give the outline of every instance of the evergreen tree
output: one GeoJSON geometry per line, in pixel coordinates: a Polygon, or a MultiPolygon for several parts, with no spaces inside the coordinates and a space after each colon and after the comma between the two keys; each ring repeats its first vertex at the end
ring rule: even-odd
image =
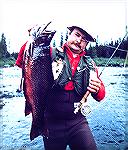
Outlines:
{"type": "Polygon", "coordinates": [[[120,51],[120,58],[125,58],[126,57],[126,53],[128,52],[128,37],[122,43],[120,46],[121,49],[123,49],[124,51],[120,51]],[[127,51],[127,52],[126,52],[127,51]]]}
{"type": "Polygon", "coordinates": [[[100,44],[97,48],[97,57],[105,57],[106,53],[105,55],[105,46],[101,45],[100,44]]]}
{"type": "Polygon", "coordinates": [[[1,36],[0,47],[0,58],[3,58],[10,57],[10,54],[7,50],[6,38],[5,37],[3,32],[1,36]]]}
{"type": "Polygon", "coordinates": [[[18,56],[18,53],[14,53],[14,52],[11,54],[12,58],[13,56],[16,60],[18,56]]]}
{"type": "Polygon", "coordinates": [[[56,43],[54,38],[53,45],[53,47],[56,47],[56,43]]]}
{"type": "Polygon", "coordinates": [[[68,32],[67,30],[65,39],[67,42],[68,36],[68,32]]]}
{"type": "Polygon", "coordinates": [[[63,33],[61,31],[61,37],[60,46],[64,45],[63,44],[63,33]]]}
{"type": "Polygon", "coordinates": [[[90,47],[86,50],[87,54],[88,55],[92,57],[92,54],[93,48],[90,43],[90,47]]]}
{"type": "Polygon", "coordinates": [[[97,46],[93,47],[91,56],[92,58],[96,58],[97,56],[97,52],[98,46],[96,45],[97,46]]]}

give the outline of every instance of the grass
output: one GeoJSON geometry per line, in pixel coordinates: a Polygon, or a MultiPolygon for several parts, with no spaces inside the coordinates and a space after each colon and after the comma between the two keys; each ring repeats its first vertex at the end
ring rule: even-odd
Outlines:
{"type": "Polygon", "coordinates": [[[14,66],[15,62],[16,61],[14,57],[10,57],[8,58],[1,58],[0,61],[0,67],[10,67],[14,66]]]}
{"type": "MultiPolygon", "coordinates": [[[[107,66],[111,66],[116,67],[114,66],[119,67],[120,67],[124,66],[125,60],[126,59],[116,58],[112,58],[108,64],[107,66]]],[[[105,66],[109,59],[110,58],[94,58],[94,60],[97,66],[105,66]]],[[[126,60],[126,66],[128,66],[128,60],[126,60]]]]}

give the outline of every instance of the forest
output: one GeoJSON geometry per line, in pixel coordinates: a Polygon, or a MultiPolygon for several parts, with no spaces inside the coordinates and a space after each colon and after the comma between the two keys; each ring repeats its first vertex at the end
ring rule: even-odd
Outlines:
{"type": "MultiPolygon", "coordinates": [[[[126,38],[122,40],[121,38],[117,39],[116,41],[112,41],[106,44],[104,43],[99,45],[97,40],[95,46],[93,46],[90,44],[89,48],[85,51],[87,51],[87,55],[90,55],[93,59],[97,61],[97,57],[98,59],[98,65],[104,64],[106,60],[106,59],[110,58],[113,53],[118,46],[118,50],[115,52],[113,57],[114,59],[113,63],[108,64],[109,66],[113,66],[115,63],[115,66],[120,66],[119,61],[122,60],[121,64],[122,63],[126,57],[126,55],[128,51],[128,35],[126,38]],[[118,60],[118,64],[117,62],[118,60]]],[[[18,52],[9,53],[11,52],[9,52],[7,47],[8,47],[6,40],[6,36],[2,33],[0,41],[0,67],[1,67],[8,64],[12,66],[17,58],[18,54],[18,52]]],[[[61,33],[60,38],[60,46],[62,46],[64,42],[64,37],[63,33],[61,33]]],[[[53,46],[56,46],[56,42],[54,39],[52,47],[53,46]]],[[[67,32],[65,36],[66,37],[65,41],[68,37],[67,32]]],[[[127,64],[128,66],[128,63],[127,64]]]]}

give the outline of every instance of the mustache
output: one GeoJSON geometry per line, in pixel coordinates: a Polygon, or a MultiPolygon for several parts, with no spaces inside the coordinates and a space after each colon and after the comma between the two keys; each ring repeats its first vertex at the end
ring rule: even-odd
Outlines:
{"type": "Polygon", "coordinates": [[[73,44],[77,46],[81,49],[81,45],[76,41],[74,41],[73,44]]]}

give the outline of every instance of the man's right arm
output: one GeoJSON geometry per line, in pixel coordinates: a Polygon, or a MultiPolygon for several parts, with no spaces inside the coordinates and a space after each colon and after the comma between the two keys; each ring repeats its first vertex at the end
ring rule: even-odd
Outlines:
{"type": "Polygon", "coordinates": [[[23,58],[24,53],[27,42],[20,48],[20,51],[18,55],[17,59],[15,63],[15,65],[21,68],[22,68],[23,58]]]}

